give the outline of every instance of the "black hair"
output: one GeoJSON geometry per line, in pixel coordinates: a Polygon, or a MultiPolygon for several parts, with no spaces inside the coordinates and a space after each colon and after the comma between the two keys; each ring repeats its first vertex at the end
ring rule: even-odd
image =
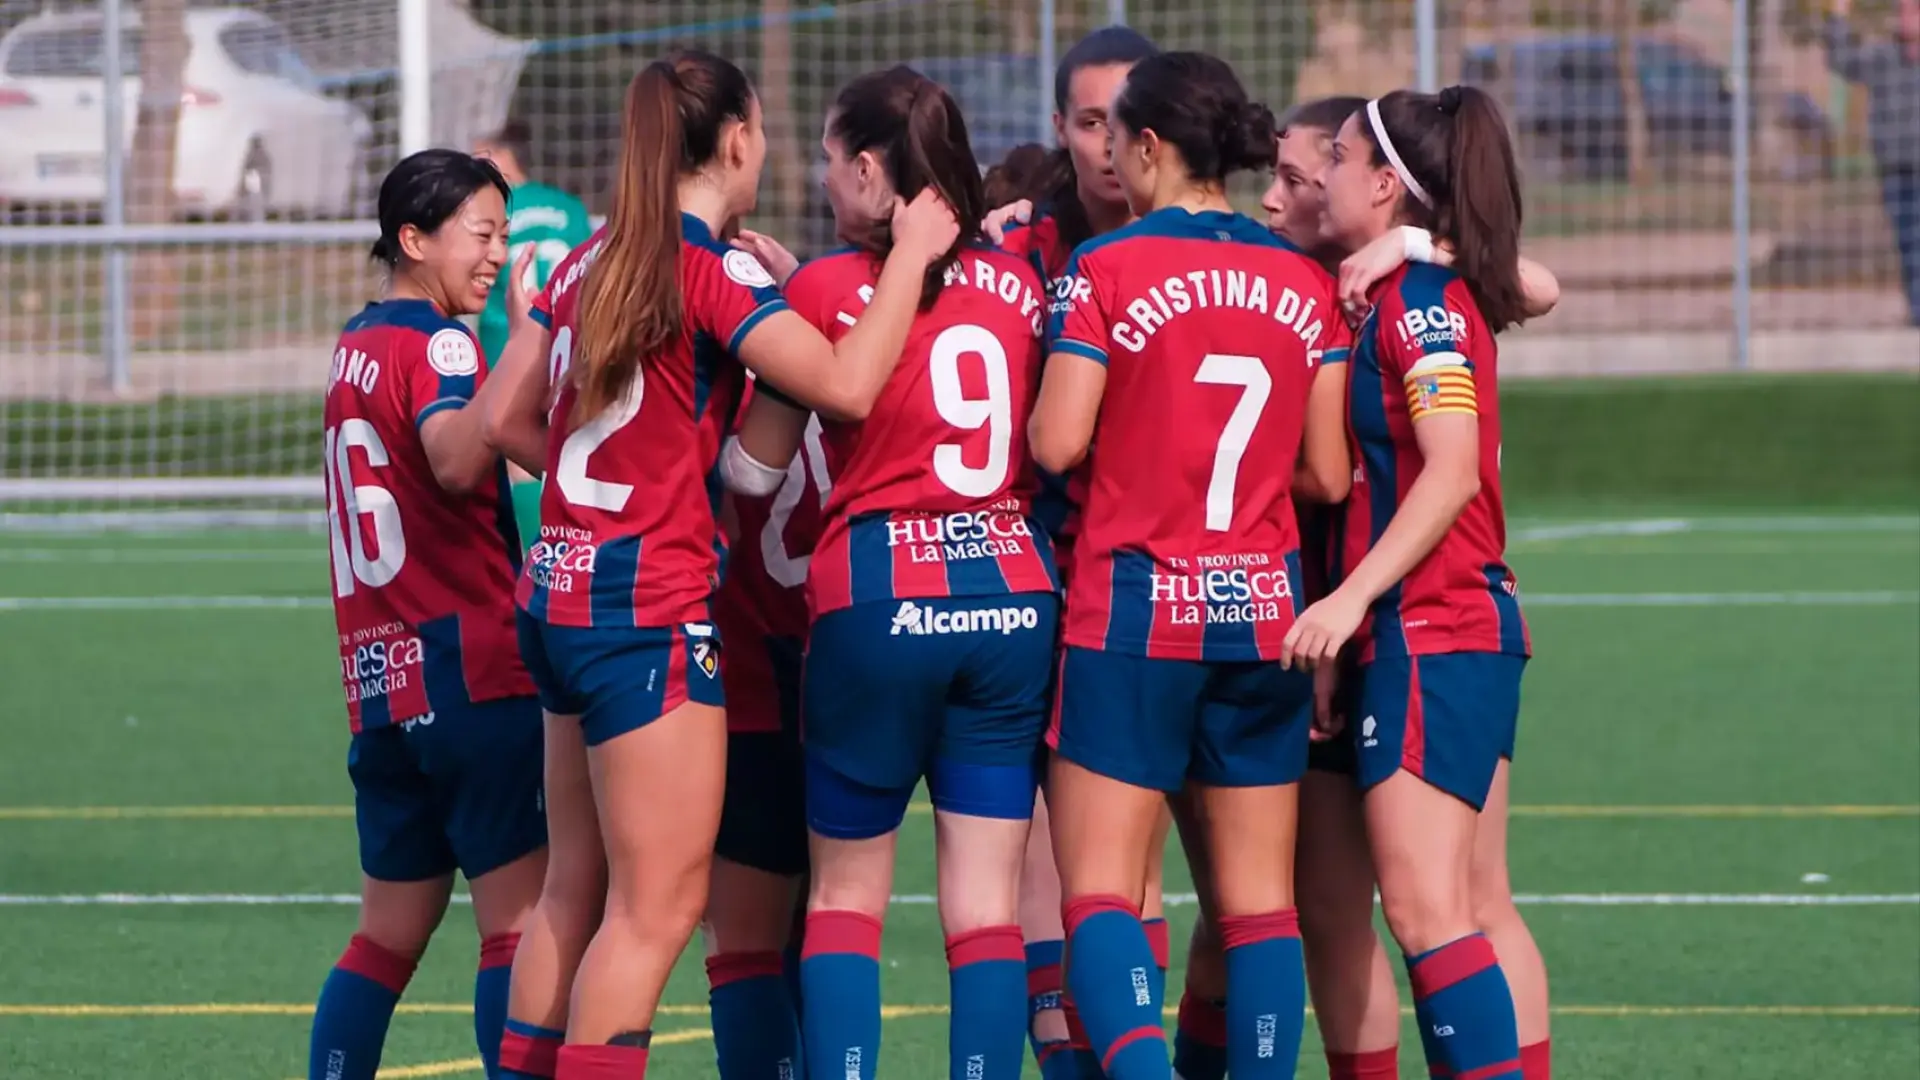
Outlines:
{"type": "Polygon", "coordinates": [[[371,258],[391,268],[397,266],[402,257],[399,236],[404,227],[411,226],[428,235],[435,233],[477,192],[490,184],[509,200],[512,190],[494,163],[454,149],[428,149],[405,157],[383,180],[378,195],[378,217],[382,233],[369,250],[371,258]]]}
{"type": "MultiPolygon", "coordinates": [[[[1089,33],[1068,50],[1056,67],[1054,78],[1054,98],[1057,112],[1064,114],[1068,107],[1073,76],[1084,68],[1135,64],[1162,51],[1147,37],[1127,26],[1110,26],[1089,33]]],[[[1062,249],[1069,252],[1093,237],[1093,227],[1079,196],[1077,175],[1069,152],[1063,146],[1052,153],[1046,165],[1035,177],[1031,198],[1054,219],[1062,249]]]]}
{"type": "Polygon", "coordinates": [[[1115,116],[1109,119],[1136,135],[1149,131],[1178,150],[1190,176],[1195,182],[1218,182],[1234,171],[1267,168],[1274,160],[1277,129],[1271,109],[1250,100],[1237,76],[1225,61],[1201,52],[1168,52],[1141,61],[1131,70],[1115,104],[1115,116]]]}
{"type": "Polygon", "coordinates": [[[1150,39],[1130,27],[1115,25],[1096,30],[1084,37],[1068,50],[1057,65],[1054,77],[1054,98],[1056,111],[1064,113],[1067,107],[1073,75],[1085,68],[1118,65],[1132,65],[1161,51],[1150,39]]]}
{"type": "MultiPolygon", "coordinates": [[[[952,247],[926,270],[921,299],[922,310],[932,305],[962,248],[981,241],[980,223],[988,210],[981,174],[959,106],[942,86],[910,67],[903,65],[857,77],[839,92],[831,111],[830,132],[850,158],[868,150],[875,152],[896,195],[909,201],[930,186],[952,209],[963,226],[952,247]]],[[[890,221],[880,221],[867,235],[864,246],[883,256],[891,247],[890,221]]]]}
{"type": "MultiPolygon", "coordinates": [[[[1451,86],[1434,95],[1398,89],[1377,100],[1381,123],[1403,164],[1431,201],[1421,201],[1409,188],[1398,210],[1400,217],[1453,244],[1456,271],[1464,279],[1491,331],[1497,332],[1525,321],[1527,307],[1518,269],[1522,203],[1518,171],[1507,125],[1494,98],[1472,86],[1451,86]]],[[[1362,118],[1358,129],[1371,146],[1374,168],[1390,164],[1369,118],[1362,118]]]]}
{"type": "Polygon", "coordinates": [[[1295,128],[1306,129],[1322,133],[1330,138],[1336,136],[1347,119],[1364,109],[1367,99],[1359,96],[1330,96],[1296,104],[1279,121],[1279,132],[1282,137],[1295,128]]]}

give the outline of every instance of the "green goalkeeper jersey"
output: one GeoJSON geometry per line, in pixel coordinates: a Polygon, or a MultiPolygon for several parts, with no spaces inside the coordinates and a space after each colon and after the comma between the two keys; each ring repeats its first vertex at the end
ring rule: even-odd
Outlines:
{"type": "Polygon", "coordinates": [[[556,265],[576,246],[590,237],[592,228],[586,208],[580,200],[560,189],[528,181],[514,188],[510,204],[508,261],[479,320],[479,339],[490,368],[498,359],[508,339],[507,300],[509,285],[507,273],[529,246],[534,250],[529,287],[534,290],[543,289],[556,265]]]}

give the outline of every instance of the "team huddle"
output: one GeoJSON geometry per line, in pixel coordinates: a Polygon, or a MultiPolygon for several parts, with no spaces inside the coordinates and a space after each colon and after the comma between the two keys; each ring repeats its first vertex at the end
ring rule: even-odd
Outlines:
{"type": "Polygon", "coordinates": [[[1399,992],[1372,921],[1376,894],[1407,965],[1428,1073],[1460,1080],[1547,1080],[1546,971],[1507,886],[1504,825],[1528,636],[1504,548],[1495,334],[1554,305],[1553,276],[1518,255],[1521,201],[1505,124],[1491,99],[1471,87],[1305,102],[1277,121],[1223,62],[1109,27],[1069,51],[1054,82],[1058,150],[1029,149],[984,175],[949,93],[906,66],[857,77],[834,98],[820,141],[840,249],[803,264],[749,220],[768,149],[758,98],[738,67],[703,51],[674,52],[631,81],[607,224],[570,251],[507,256],[518,189],[488,158],[439,149],[407,157],[382,183],[376,258],[392,270],[389,294],[348,322],[332,361],[324,411],[329,538],[363,877],[361,924],[322,989],[311,1038],[310,1078],[373,1080],[394,1008],[463,874],[482,941],[474,1032],[489,1078],[642,1078],[665,982],[696,931],[704,938],[714,1044],[722,1080],[871,1080],[880,1061],[882,944],[899,830],[922,783],[931,803],[950,991],[949,1070],[955,1080],[1015,1080],[1031,1055],[1046,1080],[1293,1077],[1310,994],[1332,1080],[1398,1076],[1399,992]],[[1161,852],[1176,826],[1201,902],[1169,1048],[1161,852]],[[1271,169],[1264,223],[1232,210],[1227,178],[1271,169]],[[490,357],[463,324],[490,304],[496,342],[490,357]],[[539,501],[514,509],[514,478],[539,501]]]}

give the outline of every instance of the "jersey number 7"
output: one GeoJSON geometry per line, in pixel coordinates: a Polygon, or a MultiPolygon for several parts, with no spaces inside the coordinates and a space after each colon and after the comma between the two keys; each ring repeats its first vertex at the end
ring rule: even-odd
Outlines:
{"type": "Polygon", "coordinates": [[[1208,354],[1203,359],[1194,377],[1196,383],[1242,387],[1242,393],[1227,421],[1216,444],[1213,468],[1206,495],[1205,528],[1210,531],[1225,532],[1232,524],[1238,469],[1271,392],[1272,379],[1263,362],[1257,357],[1229,354],[1208,354]]]}

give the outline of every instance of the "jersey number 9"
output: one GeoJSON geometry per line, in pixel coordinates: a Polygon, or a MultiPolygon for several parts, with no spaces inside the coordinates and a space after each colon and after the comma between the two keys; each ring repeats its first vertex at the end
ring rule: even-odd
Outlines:
{"type": "Polygon", "coordinates": [[[358,585],[379,589],[393,581],[405,563],[406,547],[399,508],[391,490],[373,483],[358,483],[351,470],[350,451],[357,446],[363,453],[370,470],[388,467],[390,456],[376,429],[366,419],[350,418],[325,431],[323,443],[325,486],[335,591],[337,598],[352,595],[358,585]],[[370,557],[361,518],[367,518],[373,534],[374,552],[370,557]]]}
{"type": "Polygon", "coordinates": [[[981,467],[967,465],[961,442],[943,442],[935,448],[933,458],[935,476],[953,492],[973,499],[988,499],[1003,489],[1009,479],[1013,422],[1009,366],[1004,344],[992,333],[979,325],[963,324],[945,329],[934,339],[928,360],[935,407],[942,419],[955,429],[967,431],[987,430],[987,460],[981,467]],[[960,359],[966,355],[978,355],[985,369],[986,392],[983,398],[969,398],[961,386],[960,359]]]}

